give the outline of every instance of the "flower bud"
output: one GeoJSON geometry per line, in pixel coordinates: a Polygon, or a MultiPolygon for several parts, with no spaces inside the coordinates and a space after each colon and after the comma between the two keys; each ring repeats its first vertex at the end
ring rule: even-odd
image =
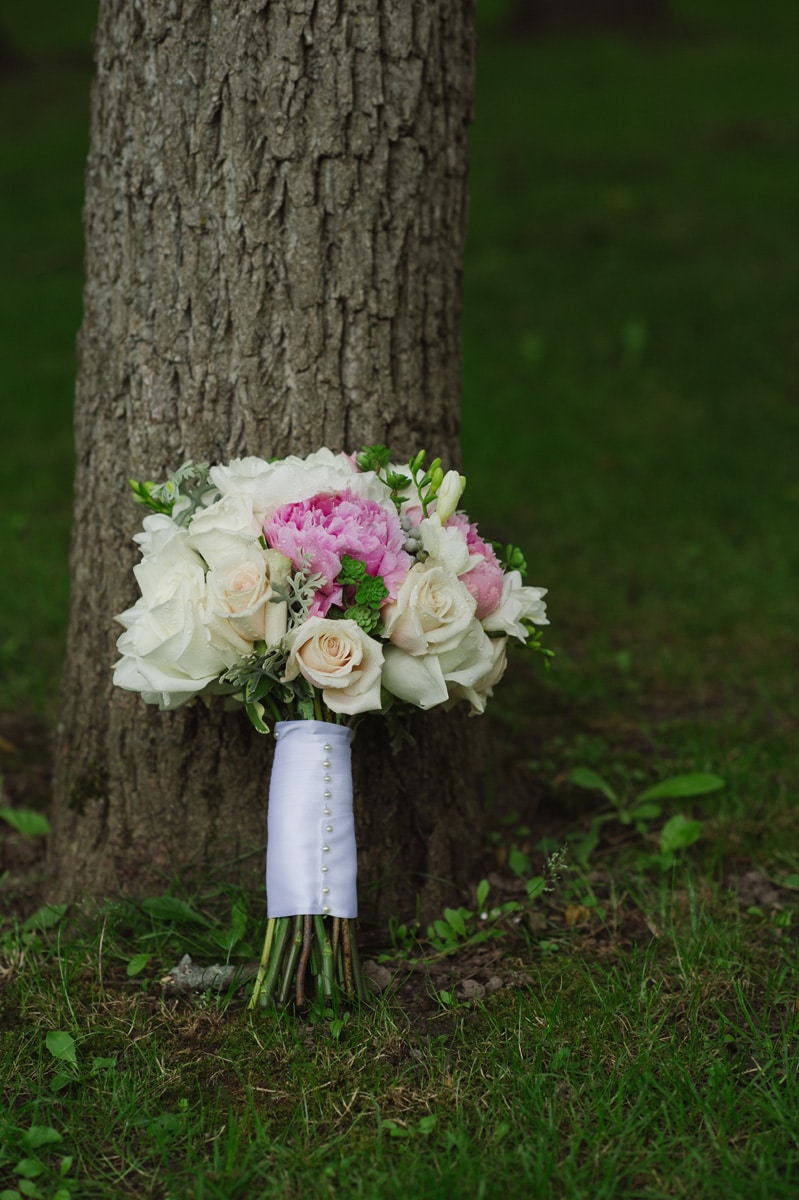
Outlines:
{"type": "Polygon", "coordinates": [[[436,512],[443,526],[455,511],[462,495],[465,485],[465,476],[461,476],[457,471],[451,470],[445,475],[437,493],[436,512]]]}

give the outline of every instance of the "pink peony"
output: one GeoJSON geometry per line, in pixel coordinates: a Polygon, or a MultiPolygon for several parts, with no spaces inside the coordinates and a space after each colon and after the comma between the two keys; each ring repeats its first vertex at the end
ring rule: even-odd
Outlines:
{"type": "Polygon", "coordinates": [[[484,560],[459,577],[477,602],[476,618],[481,621],[496,610],[502,598],[504,574],[493,548],[479,537],[476,524],[470,524],[464,513],[454,513],[446,523],[447,527],[457,526],[464,537],[470,554],[480,555],[484,560]]]}
{"type": "Polygon", "coordinates": [[[310,499],[284,505],[268,518],[264,525],[264,535],[269,546],[282,552],[298,570],[305,557],[310,572],[322,575],[324,582],[318,590],[310,610],[310,616],[326,616],[331,605],[343,606],[342,587],[335,582],[341,570],[343,556],[347,555],[365,563],[368,575],[381,576],[389,592],[387,600],[394,599],[412,563],[410,556],[403,548],[406,537],[393,506],[384,506],[375,501],[362,498],[346,490],[339,494],[318,494],[310,499]]]}

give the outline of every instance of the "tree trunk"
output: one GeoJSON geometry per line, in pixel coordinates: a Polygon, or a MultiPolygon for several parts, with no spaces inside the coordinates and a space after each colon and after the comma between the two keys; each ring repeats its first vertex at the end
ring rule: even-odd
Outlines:
{"type": "MultiPolygon", "coordinates": [[[[233,0],[100,0],[85,211],[87,276],[76,402],[77,464],[69,644],[56,745],[56,799],[51,861],[62,897],[162,889],[170,877],[215,873],[220,879],[261,885],[271,739],[258,737],[243,717],[198,704],[164,715],[111,685],[117,614],[135,599],[133,536],[143,515],[131,501],[127,478],[161,479],[185,459],[216,462],[244,454],[271,456],[384,441],[400,456],[423,446],[457,466],[460,297],[474,42],[472,0],[233,0]]],[[[420,888],[424,912],[456,898],[480,846],[478,740],[459,714],[435,714],[416,721],[417,746],[393,759],[379,718],[365,721],[354,747],[362,910],[375,921],[392,912],[412,915],[420,888]]]]}

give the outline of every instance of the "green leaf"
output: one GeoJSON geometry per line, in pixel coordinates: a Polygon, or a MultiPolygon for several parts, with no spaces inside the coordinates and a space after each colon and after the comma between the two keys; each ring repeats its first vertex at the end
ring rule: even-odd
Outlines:
{"type": "Polygon", "coordinates": [[[214,939],[220,948],[228,952],[239,942],[245,933],[247,922],[247,916],[245,910],[238,905],[234,905],[231,914],[231,926],[229,930],[214,934],[214,939]]]}
{"type": "Polygon", "coordinates": [[[27,1146],[35,1149],[45,1145],[57,1144],[63,1140],[62,1134],[52,1127],[33,1125],[23,1134],[23,1140],[27,1146]]]}
{"type": "Polygon", "coordinates": [[[717,791],[725,786],[725,781],[715,774],[709,773],[690,773],[673,776],[654,785],[642,792],[638,797],[639,801],[654,799],[681,798],[692,797],[717,791]]]}
{"type": "Polygon", "coordinates": [[[57,1092],[62,1090],[75,1082],[76,1076],[74,1072],[68,1071],[59,1071],[53,1077],[50,1082],[50,1091],[57,1092]]]}
{"type": "Polygon", "coordinates": [[[485,907],[486,902],[490,889],[490,885],[486,879],[483,879],[477,884],[476,895],[477,906],[480,911],[485,907]]]}
{"type": "Polygon", "coordinates": [[[464,918],[461,912],[457,910],[449,908],[444,908],[444,915],[446,922],[462,937],[466,937],[466,928],[464,918]]]}
{"type": "Polygon", "coordinates": [[[265,711],[264,706],[259,702],[245,704],[245,710],[248,717],[256,732],[267,735],[270,731],[268,726],[263,719],[265,711]]]}
{"type": "Polygon", "coordinates": [[[700,821],[688,819],[683,814],[676,814],[666,824],[661,831],[660,840],[661,851],[665,854],[670,854],[691,845],[697,841],[701,835],[703,825],[700,821]]]}
{"type": "Polygon", "coordinates": [[[17,810],[5,807],[0,807],[0,819],[4,820],[19,832],[27,836],[38,836],[50,834],[50,823],[44,815],[34,811],[24,810],[17,810]]]}
{"type": "Polygon", "coordinates": [[[628,822],[633,821],[644,821],[658,818],[662,812],[661,805],[646,803],[644,804],[638,804],[634,809],[627,811],[628,822]]]}
{"type": "Polygon", "coordinates": [[[104,1070],[112,1070],[116,1068],[117,1062],[116,1057],[109,1057],[95,1056],[92,1061],[91,1074],[93,1076],[98,1074],[104,1070]]]}
{"type": "Polygon", "coordinates": [[[531,869],[531,865],[530,860],[527,854],[514,845],[511,848],[508,855],[508,865],[510,870],[518,877],[529,873],[531,869]]]}
{"type": "Polygon", "coordinates": [[[382,469],[390,464],[392,455],[390,450],[383,444],[375,444],[364,447],[356,456],[357,465],[362,472],[372,470],[378,473],[382,469]]]}
{"type": "Polygon", "coordinates": [[[187,921],[202,925],[206,927],[210,925],[209,921],[191,905],[178,897],[165,895],[158,897],[148,898],[142,902],[142,908],[149,915],[157,920],[166,922],[187,921]]]}
{"type": "Polygon", "coordinates": [[[129,978],[137,976],[148,964],[152,956],[147,953],[139,953],[131,958],[126,967],[126,973],[129,978]]]}
{"type": "Polygon", "coordinates": [[[599,791],[613,804],[618,804],[618,799],[616,793],[607,781],[596,772],[589,768],[581,766],[576,766],[570,772],[568,778],[570,782],[582,788],[599,791]]]}
{"type": "Polygon", "coordinates": [[[542,876],[537,876],[526,883],[526,891],[528,900],[532,901],[538,898],[546,889],[546,879],[542,876]]]}
{"type": "Polygon", "coordinates": [[[15,1173],[29,1179],[33,1179],[42,1174],[45,1169],[43,1164],[38,1160],[34,1159],[24,1158],[17,1163],[14,1169],[15,1173]]]}
{"type": "Polygon", "coordinates": [[[36,1184],[32,1180],[20,1179],[18,1183],[19,1192],[24,1196],[29,1197],[33,1200],[43,1200],[43,1195],[36,1184]]]}
{"type": "Polygon", "coordinates": [[[21,1193],[15,1189],[3,1189],[0,1193],[0,1200],[21,1200],[21,1193]]]}
{"type": "Polygon", "coordinates": [[[65,914],[68,906],[64,904],[44,905],[26,919],[21,928],[25,931],[33,931],[42,930],[53,927],[59,923],[65,914]]]}
{"type": "Polygon", "coordinates": [[[393,1120],[387,1120],[382,1123],[382,1129],[386,1130],[389,1134],[391,1136],[395,1138],[406,1138],[410,1136],[408,1130],[398,1125],[393,1120]]]}
{"type": "Polygon", "coordinates": [[[420,1118],[417,1128],[420,1134],[428,1135],[434,1131],[436,1127],[438,1119],[436,1115],[430,1114],[420,1118]]]}
{"type": "Polygon", "coordinates": [[[46,1046],[53,1057],[61,1061],[65,1061],[77,1066],[76,1048],[74,1038],[66,1031],[49,1031],[46,1037],[46,1046]]]}

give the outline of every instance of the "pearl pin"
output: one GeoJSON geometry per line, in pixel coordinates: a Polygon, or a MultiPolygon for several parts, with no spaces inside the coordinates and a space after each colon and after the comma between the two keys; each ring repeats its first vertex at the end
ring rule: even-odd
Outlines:
{"type": "Polygon", "coordinates": [[[327,906],[323,906],[322,910],[323,914],[328,914],[330,911],[330,907],[328,904],[327,906]]]}
{"type": "Polygon", "coordinates": [[[325,799],[327,799],[331,798],[332,794],[332,792],[328,790],[323,793],[325,799]]]}
{"type": "Polygon", "coordinates": [[[325,826],[325,831],[329,833],[333,831],[333,826],[329,824],[325,826]]]}
{"type": "Polygon", "coordinates": [[[325,768],[329,768],[331,764],[329,760],[323,760],[322,765],[325,768]]]}
{"type": "Polygon", "coordinates": [[[321,869],[322,872],[325,873],[329,871],[329,867],[327,866],[322,866],[321,869]]]}
{"type": "Polygon", "coordinates": [[[327,743],[326,742],[323,746],[324,750],[329,752],[332,748],[331,744],[327,743]]]}
{"type": "Polygon", "coordinates": [[[329,852],[329,848],[330,849],[328,845],[323,845],[322,847],[322,851],[325,852],[329,852]]]}
{"type": "Polygon", "coordinates": [[[322,894],[325,895],[329,894],[330,890],[329,888],[325,887],[323,888],[322,889],[322,894]]]}

